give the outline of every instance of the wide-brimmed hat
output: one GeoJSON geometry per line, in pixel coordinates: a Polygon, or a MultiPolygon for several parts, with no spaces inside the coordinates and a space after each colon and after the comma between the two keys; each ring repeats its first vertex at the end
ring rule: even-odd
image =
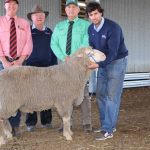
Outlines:
{"type": "Polygon", "coordinates": [[[19,3],[19,1],[17,0],[5,0],[4,3],[9,3],[11,1],[15,1],[18,5],[19,3]]]}
{"type": "Polygon", "coordinates": [[[66,0],[66,6],[71,5],[69,4],[73,4],[77,6],[78,6],[78,0],[66,0]]]}
{"type": "Polygon", "coordinates": [[[44,11],[40,6],[36,4],[37,5],[34,5],[30,13],[27,14],[27,18],[32,21],[31,16],[33,14],[38,13],[42,13],[40,12],[45,13],[45,17],[46,17],[50,14],[49,13],[48,11],[44,11]]]}

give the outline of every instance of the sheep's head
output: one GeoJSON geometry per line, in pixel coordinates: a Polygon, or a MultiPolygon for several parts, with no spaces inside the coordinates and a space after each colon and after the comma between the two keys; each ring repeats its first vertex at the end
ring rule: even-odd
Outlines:
{"type": "Polygon", "coordinates": [[[77,51],[76,56],[76,57],[81,58],[85,58],[83,59],[88,58],[88,62],[89,61],[97,63],[101,61],[104,61],[106,58],[105,54],[102,52],[98,50],[94,49],[93,49],[90,47],[84,47],[86,48],[81,48],[77,51]]]}

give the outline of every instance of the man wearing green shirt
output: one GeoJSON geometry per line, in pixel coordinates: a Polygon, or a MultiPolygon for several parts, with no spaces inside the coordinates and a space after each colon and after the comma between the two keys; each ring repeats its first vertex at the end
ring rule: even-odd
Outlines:
{"type": "MultiPolygon", "coordinates": [[[[90,23],[88,21],[78,18],[78,14],[80,10],[79,6],[78,5],[78,1],[76,0],[67,0],[66,3],[65,11],[67,15],[67,19],[58,23],[56,26],[52,35],[51,43],[51,47],[53,51],[59,60],[64,61],[69,61],[69,59],[73,53],[77,51],[79,48],[89,46],[88,39],[88,28],[90,23]],[[69,52],[68,52],[67,48],[68,42],[69,36],[68,38],[68,33],[70,29],[70,22],[74,22],[72,23],[70,47],[69,52]]],[[[92,130],[91,123],[91,102],[89,98],[88,90],[87,85],[85,88],[84,99],[81,105],[82,119],[83,128],[85,132],[89,132],[92,130]]]]}

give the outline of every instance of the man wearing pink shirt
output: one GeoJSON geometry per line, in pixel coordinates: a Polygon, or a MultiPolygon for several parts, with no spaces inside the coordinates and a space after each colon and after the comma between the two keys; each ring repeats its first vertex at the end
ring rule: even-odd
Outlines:
{"type": "MultiPolygon", "coordinates": [[[[19,4],[18,0],[6,0],[4,1],[5,5],[6,15],[4,16],[0,16],[0,70],[11,67],[23,65],[23,64],[27,57],[31,54],[32,50],[32,40],[30,28],[30,24],[24,19],[19,17],[17,17],[18,6],[19,4]],[[11,53],[10,55],[10,40],[10,28],[12,19],[14,20],[15,24],[15,33],[16,31],[15,38],[16,44],[15,48],[16,53],[15,57],[12,57],[11,53]]],[[[20,113],[19,111],[15,117],[10,117],[9,120],[13,130],[13,134],[15,135],[15,131],[18,126],[19,128],[20,118],[20,113]]]]}

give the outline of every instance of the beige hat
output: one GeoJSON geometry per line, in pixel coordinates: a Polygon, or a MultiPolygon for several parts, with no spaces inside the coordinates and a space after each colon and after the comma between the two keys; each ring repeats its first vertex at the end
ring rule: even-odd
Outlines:
{"type": "Polygon", "coordinates": [[[33,14],[38,13],[42,13],[40,12],[45,13],[45,17],[46,17],[50,14],[48,13],[50,12],[42,10],[42,9],[39,5],[35,4],[37,5],[34,5],[30,13],[27,14],[27,18],[31,21],[32,21],[31,16],[33,14]]]}

